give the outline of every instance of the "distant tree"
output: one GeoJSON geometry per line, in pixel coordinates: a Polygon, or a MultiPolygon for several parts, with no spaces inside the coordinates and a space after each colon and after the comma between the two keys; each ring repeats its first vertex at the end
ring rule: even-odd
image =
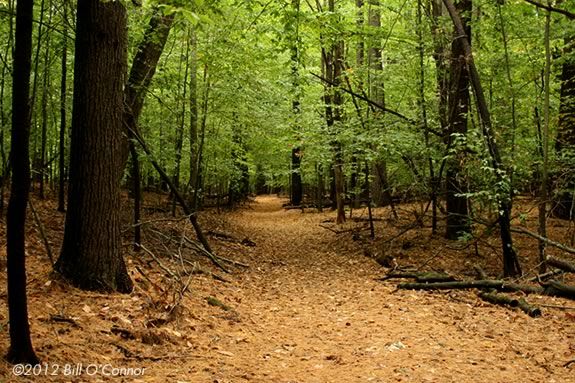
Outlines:
{"type": "Polygon", "coordinates": [[[133,286],[123,259],[121,249],[120,212],[120,183],[123,172],[122,153],[122,142],[125,81],[126,77],[127,47],[126,9],[123,3],[118,1],[85,0],[78,2],[76,32],[74,86],[68,203],[64,237],[61,253],[55,268],[73,284],[83,289],[125,292],[130,292],[133,286]]]}
{"type": "Polygon", "coordinates": [[[10,348],[7,355],[8,362],[17,363],[26,363],[35,364],[40,361],[35,354],[31,341],[28,319],[26,285],[25,248],[25,233],[26,211],[31,183],[30,176],[29,143],[31,122],[30,107],[30,84],[32,37],[33,0],[18,0],[16,10],[15,48],[13,62],[12,117],[11,152],[12,177],[11,190],[7,215],[7,258],[8,300],[10,339],[10,348]]]}

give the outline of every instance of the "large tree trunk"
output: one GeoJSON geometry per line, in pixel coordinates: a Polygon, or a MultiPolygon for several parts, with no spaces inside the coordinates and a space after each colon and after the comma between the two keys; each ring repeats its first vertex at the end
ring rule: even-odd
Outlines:
{"type": "Polygon", "coordinates": [[[127,18],[126,9],[122,2],[103,2],[99,0],[86,0],[78,2],[75,52],[74,93],[71,142],[70,181],[64,238],[61,253],[55,268],[74,285],[82,289],[125,292],[132,291],[132,282],[128,274],[121,250],[120,212],[120,183],[123,172],[122,145],[124,98],[124,89],[127,61],[127,18]]]}
{"type": "Polygon", "coordinates": [[[572,152],[575,148],[575,35],[570,35],[565,38],[563,54],[564,61],[562,66],[561,77],[560,100],[558,127],[558,131],[555,146],[557,152],[559,156],[559,161],[563,163],[562,170],[566,175],[557,185],[558,190],[555,191],[554,206],[552,212],[555,217],[565,219],[572,219],[575,213],[573,205],[573,189],[575,186],[575,169],[569,164],[572,160],[572,152]]]}
{"type": "Polygon", "coordinates": [[[27,306],[25,252],[25,231],[26,211],[30,187],[29,139],[30,135],[30,102],[29,98],[30,86],[33,4],[33,0],[18,0],[17,5],[15,45],[13,69],[11,158],[13,174],[7,216],[7,276],[10,346],[7,356],[8,361],[15,363],[26,363],[35,364],[39,362],[34,352],[30,337],[27,306]]]}
{"type": "MultiPolygon", "coordinates": [[[[451,50],[451,58],[447,109],[448,117],[447,128],[445,132],[445,142],[448,147],[454,147],[453,140],[459,137],[465,137],[467,133],[467,121],[470,101],[469,88],[469,73],[467,68],[466,57],[461,39],[456,38],[459,33],[455,32],[451,50]]],[[[468,189],[463,175],[462,158],[463,154],[461,150],[456,150],[452,158],[447,159],[446,166],[446,208],[447,212],[446,229],[446,238],[453,240],[470,231],[470,227],[468,214],[467,197],[460,195],[467,193],[468,189]]],[[[467,36],[471,36],[471,29],[468,25],[472,4],[472,0],[459,0],[455,5],[462,18],[462,22],[467,36]]]]}

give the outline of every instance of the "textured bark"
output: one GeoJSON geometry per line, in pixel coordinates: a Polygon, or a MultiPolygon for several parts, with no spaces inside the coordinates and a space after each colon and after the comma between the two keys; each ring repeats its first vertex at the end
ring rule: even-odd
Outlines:
{"type": "MultiPolygon", "coordinates": [[[[470,102],[469,87],[470,83],[466,60],[466,56],[462,41],[455,31],[451,49],[451,60],[449,72],[449,89],[447,95],[448,121],[445,133],[445,139],[447,147],[453,147],[452,142],[456,136],[467,136],[467,122],[470,102]]],[[[446,208],[447,212],[446,225],[446,239],[456,239],[464,233],[470,233],[470,227],[468,214],[467,197],[460,195],[468,192],[468,188],[463,177],[462,157],[463,153],[457,149],[452,158],[448,159],[446,163],[446,208]]],[[[467,36],[471,36],[471,29],[468,24],[472,6],[471,0],[459,0],[455,5],[462,18],[462,22],[467,36]]]]}
{"type": "Polygon", "coordinates": [[[133,289],[121,252],[120,209],[120,184],[123,171],[122,146],[124,91],[127,55],[126,7],[120,2],[102,2],[98,0],[85,0],[78,3],[77,16],[74,80],[74,91],[70,162],[70,180],[65,230],[62,250],[55,267],[66,279],[79,288],[90,290],[115,291],[126,293],[133,289]]]}
{"type": "Polygon", "coordinates": [[[575,35],[566,37],[563,51],[564,59],[561,74],[560,102],[558,126],[558,131],[555,146],[561,162],[564,162],[563,167],[563,172],[567,175],[557,186],[558,190],[555,191],[554,206],[552,212],[555,217],[563,219],[572,219],[574,214],[573,207],[573,189],[575,186],[575,171],[569,163],[572,162],[573,151],[575,150],[575,35]]]}
{"type": "Polygon", "coordinates": [[[25,233],[26,211],[30,187],[29,139],[31,126],[30,115],[30,85],[32,34],[33,0],[18,0],[16,10],[17,14],[16,18],[15,47],[13,63],[12,113],[11,154],[12,170],[13,174],[7,216],[7,276],[10,346],[7,356],[8,361],[15,363],[28,363],[35,364],[39,362],[34,352],[30,337],[30,332],[28,320],[26,285],[25,245],[25,233]]]}
{"type": "MultiPolygon", "coordinates": [[[[156,9],[149,23],[142,42],[139,46],[136,54],[133,60],[126,88],[124,119],[129,128],[136,131],[138,121],[144,104],[145,96],[156,70],[158,62],[168,37],[174,18],[174,14],[164,15],[160,9],[156,9]]],[[[122,155],[122,162],[125,166],[129,152],[128,141],[125,140],[122,155]]],[[[129,133],[125,136],[129,137],[129,133]]]]}

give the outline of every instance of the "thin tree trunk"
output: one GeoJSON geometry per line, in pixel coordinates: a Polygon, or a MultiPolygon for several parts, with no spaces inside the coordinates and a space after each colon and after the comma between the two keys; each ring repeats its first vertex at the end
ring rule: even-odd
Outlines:
{"type": "Polygon", "coordinates": [[[292,110],[294,122],[293,125],[293,132],[294,142],[291,154],[291,204],[297,206],[302,202],[303,196],[303,189],[301,171],[301,159],[302,151],[300,145],[301,138],[300,136],[301,104],[300,94],[301,90],[300,83],[299,67],[300,63],[299,50],[299,28],[300,6],[300,0],[292,0],[292,8],[296,15],[296,21],[290,26],[286,27],[287,31],[291,39],[291,69],[293,98],[292,101],[292,110]]]}
{"type": "MultiPolygon", "coordinates": [[[[379,41],[372,39],[369,42],[368,56],[369,66],[369,88],[370,98],[385,108],[385,97],[384,82],[382,78],[383,74],[382,49],[379,41]]],[[[393,204],[387,173],[387,165],[385,159],[377,159],[373,165],[373,182],[371,182],[371,193],[374,203],[378,206],[387,206],[393,204]]],[[[372,0],[369,3],[368,16],[368,20],[370,28],[381,29],[381,21],[380,0],[372,0]]],[[[373,110],[373,120],[380,121],[378,124],[382,125],[383,113],[379,110],[373,110]]]]}
{"type": "MultiPolygon", "coordinates": [[[[421,122],[424,135],[424,141],[427,149],[430,150],[429,129],[427,114],[425,92],[425,78],[426,78],[424,61],[425,59],[425,51],[423,33],[423,19],[422,15],[423,11],[423,7],[422,0],[417,0],[417,25],[418,42],[419,64],[419,105],[421,116],[421,122]]],[[[432,208],[432,234],[436,234],[437,230],[437,191],[435,183],[435,171],[432,156],[428,154],[429,182],[430,197],[432,208]]]]}
{"type": "Polygon", "coordinates": [[[68,34],[68,5],[67,0],[63,1],[63,30],[62,35],[61,68],[60,99],[60,119],[59,142],[59,178],[58,201],[58,212],[65,212],[65,186],[66,176],[65,161],[66,139],[67,111],[67,74],[68,34]]]}
{"type": "Polygon", "coordinates": [[[7,355],[7,360],[12,363],[21,363],[38,364],[39,360],[34,352],[30,336],[28,317],[26,286],[26,257],[25,253],[26,211],[30,189],[29,142],[31,124],[30,117],[30,83],[32,39],[33,0],[18,0],[16,11],[16,23],[15,46],[13,62],[12,113],[11,156],[13,173],[7,218],[7,279],[10,346],[7,355]]]}
{"type": "MultiPolygon", "coordinates": [[[[544,126],[542,134],[542,140],[543,162],[541,170],[541,179],[538,214],[538,219],[539,223],[538,232],[541,237],[547,237],[546,225],[547,221],[548,183],[548,157],[549,135],[550,113],[550,81],[551,63],[550,34],[551,12],[547,11],[545,29],[545,35],[544,39],[545,49],[544,90],[544,126]]],[[[546,242],[539,239],[539,273],[542,274],[546,272],[546,242]]]]}
{"type": "MultiPolygon", "coordinates": [[[[47,165],[46,162],[47,140],[48,118],[48,93],[50,74],[50,66],[49,59],[51,38],[51,34],[47,34],[44,52],[43,62],[44,66],[42,84],[41,113],[42,122],[41,123],[41,143],[40,166],[37,170],[39,173],[39,195],[41,199],[45,199],[45,191],[46,169],[47,165]]],[[[52,15],[52,6],[51,1],[48,1],[48,25],[51,25],[52,15]]]]}
{"type": "MultiPolygon", "coordinates": [[[[183,144],[187,105],[188,104],[187,100],[188,80],[190,68],[190,64],[189,59],[191,47],[190,32],[188,31],[186,42],[186,50],[185,55],[182,55],[184,62],[184,77],[182,82],[182,104],[180,114],[177,125],[175,144],[175,157],[174,172],[172,177],[174,185],[178,188],[180,187],[180,181],[181,165],[183,144]]],[[[174,197],[172,204],[172,215],[175,216],[176,210],[176,202],[174,197]]]]}

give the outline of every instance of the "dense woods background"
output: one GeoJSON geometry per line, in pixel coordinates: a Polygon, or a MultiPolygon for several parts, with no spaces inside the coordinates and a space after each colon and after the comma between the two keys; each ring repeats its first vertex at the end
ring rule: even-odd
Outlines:
{"type": "MultiPolygon", "coordinates": [[[[416,225],[428,220],[434,234],[468,243],[497,226],[500,239],[501,271],[504,277],[521,276],[523,269],[514,247],[511,222],[522,222],[529,213],[513,211],[516,196],[528,196],[538,201],[538,233],[527,233],[539,239],[539,270],[545,273],[546,223],[549,216],[573,221],[575,172],[575,3],[568,1],[542,2],[531,0],[390,0],[312,0],[259,1],[211,0],[123,2],[44,0],[34,2],[33,20],[19,19],[23,1],[0,0],[0,209],[10,194],[14,217],[23,217],[29,179],[34,199],[58,198],[58,210],[66,213],[63,247],[53,267],[77,287],[93,290],[131,292],[132,284],[122,257],[120,211],[133,209],[134,248],[141,248],[142,191],[165,193],[165,203],[174,215],[183,212],[193,224],[200,250],[210,255],[212,251],[195,216],[201,208],[237,206],[253,194],[282,193],[290,197],[290,207],[334,208],[340,225],[360,206],[390,206],[397,219],[396,204],[413,202],[416,225]],[[29,42],[21,49],[18,36],[26,24],[29,42]],[[120,205],[121,190],[128,191],[130,203],[120,205]],[[28,98],[30,110],[18,110],[28,98]]],[[[12,279],[23,282],[23,247],[10,252],[10,230],[8,234],[8,267],[21,272],[12,279]]],[[[575,227],[570,224],[565,246],[573,246],[575,227]]],[[[34,355],[25,351],[12,359],[35,361],[34,355]]],[[[13,239],[23,245],[23,236],[13,239]]]]}

